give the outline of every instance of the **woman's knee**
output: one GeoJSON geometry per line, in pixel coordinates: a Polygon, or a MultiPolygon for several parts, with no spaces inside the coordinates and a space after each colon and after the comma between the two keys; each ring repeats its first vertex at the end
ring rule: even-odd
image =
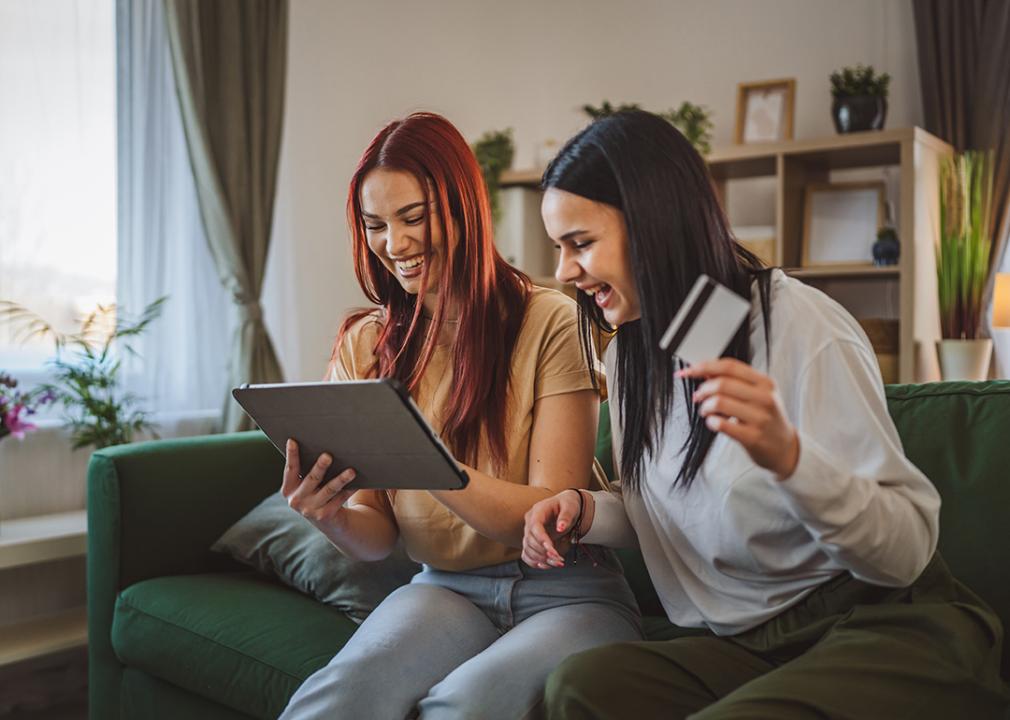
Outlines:
{"type": "Polygon", "coordinates": [[[582,717],[578,710],[599,709],[608,705],[608,701],[621,693],[624,685],[622,668],[627,667],[636,653],[636,643],[620,643],[592,649],[572,655],[562,662],[549,676],[546,684],[544,703],[548,717],[582,717]]]}

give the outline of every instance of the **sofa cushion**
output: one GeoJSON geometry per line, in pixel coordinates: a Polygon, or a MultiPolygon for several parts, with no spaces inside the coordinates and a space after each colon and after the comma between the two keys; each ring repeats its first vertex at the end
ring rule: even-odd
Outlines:
{"type": "MultiPolygon", "coordinates": [[[[936,485],[942,498],[939,549],[955,576],[985,600],[999,615],[1005,628],[1010,627],[1010,545],[1004,536],[1010,505],[1010,381],[993,381],[984,383],[958,382],[889,386],[886,391],[889,409],[901,437],[906,456],[936,485]]],[[[1004,642],[1003,668],[1005,676],[1010,670],[1010,643],[1004,642]]]]}
{"type": "Polygon", "coordinates": [[[335,607],[360,622],[392,591],[408,582],[422,568],[409,558],[399,542],[387,558],[374,562],[355,561],[345,556],[309,521],[290,507],[280,491],[271,494],[224,533],[211,548],[215,551],[227,553],[237,560],[279,580],[327,604],[335,607]]]}
{"type": "Polygon", "coordinates": [[[276,718],[292,693],[310,674],[329,662],[358,626],[340,612],[255,573],[233,573],[162,577],[135,583],[117,597],[112,629],[112,648],[124,664],[257,718],[276,718]]]}

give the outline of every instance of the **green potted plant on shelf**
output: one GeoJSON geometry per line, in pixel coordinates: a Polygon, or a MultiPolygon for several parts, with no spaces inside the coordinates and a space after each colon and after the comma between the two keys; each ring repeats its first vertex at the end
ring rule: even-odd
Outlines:
{"type": "Polygon", "coordinates": [[[707,155],[711,150],[711,133],[713,126],[711,118],[711,112],[703,106],[684,101],[676,110],[672,109],[659,114],[681,132],[702,155],[707,155]]]}
{"type": "Polygon", "coordinates": [[[832,114],[837,133],[846,133],[883,129],[886,118],[890,78],[888,73],[876,74],[873,67],[859,64],[855,66],[846,66],[832,73],[830,79],[833,99],[832,114]]]}
{"type": "Polygon", "coordinates": [[[992,232],[993,176],[993,158],[990,152],[968,151],[947,159],[941,164],[939,196],[940,234],[936,257],[942,340],[937,342],[939,361],[943,379],[985,380],[987,376],[992,350],[992,339],[979,337],[982,319],[984,286],[988,275],[992,232]]]}
{"type": "Polygon", "coordinates": [[[70,430],[73,449],[89,446],[99,449],[108,446],[132,442],[137,433],[153,430],[148,413],[138,408],[139,398],[122,389],[120,373],[123,353],[136,354],[131,344],[161,314],[166,297],[162,297],[147,306],[140,318],[132,319],[124,316],[115,305],[101,306],[87,315],[74,333],[61,333],[45,320],[30,310],[13,302],[0,301],[0,319],[15,325],[26,339],[38,336],[53,338],[56,354],[49,364],[55,380],[39,388],[48,400],[63,405],[65,426],[70,430]]]}
{"type": "MultiPolygon", "coordinates": [[[[657,114],[680,131],[702,155],[707,155],[711,150],[711,133],[713,126],[710,110],[703,106],[684,101],[677,109],[671,109],[657,114]]],[[[615,107],[609,101],[605,100],[599,106],[585,105],[581,108],[591,119],[595,120],[617,112],[642,109],[638,103],[623,103],[615,107]]]]}
{"type": "Polygon", "coordinates": [[[500,180],[502,172],[510,168],[514,157],[514,144],[511,127],[501,131],[489,131],[483,134],[473,145],[473,150],[481,169],[488,190],[491,207],[493,222],[497,225],[500,219],[500,180]]]}

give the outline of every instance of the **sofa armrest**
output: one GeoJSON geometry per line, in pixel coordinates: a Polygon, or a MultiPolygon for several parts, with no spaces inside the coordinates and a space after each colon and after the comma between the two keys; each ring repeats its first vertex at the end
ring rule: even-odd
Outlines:
{"type": "Polygon", "coordinates": [[[228,565],[227,561],[211,552],[208,547],[227,529],[273,490],[279,490],[284,460],[261,432],[252,432],[139,443],[109,448],[93,453],[88,470],[88,568],[97,574],[90,579],[106,574],[117,591],[145,578],[213,571],[228,565]]]}
{"type": "Polygon", "coordinates": [[[115,600],[121,590],[141,580],[159,576],[207,572],[235,566],[230,559],[211,552],[208,548],[220,535],[261,500],[280,487],[284,459],[261,432],[252,432],[140,443],[104,449],[93,454],[88,469],[88,526],[87,555],[90,716],[111,719],[119,717],[118,698],[122,667],[111,646],[111,630],[115,600]]]}

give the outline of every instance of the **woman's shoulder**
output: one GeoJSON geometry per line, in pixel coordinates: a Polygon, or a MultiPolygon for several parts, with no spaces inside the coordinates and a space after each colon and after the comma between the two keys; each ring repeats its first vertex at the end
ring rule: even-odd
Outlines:
{"type": "Polygon", "coordinates": [[[527,300],[525,311],[525,323],[552,324],[565,324],[577,321],[577,306],[575,301],[563,292],[554,289],[533,285],[527,300]]]}
{"type": "Polygon", "coordinates": [[[343,334],[344,342],[350,344],[357,344],[360,340],[377,338],[383,327],[384,321],[383,311],[379,307],[371,310],[361,310],[353,311],[344,317],[341,326],[345,328],[343,334]]]}
{"type": "Polygon", "coordinates": [[[342,329],[335,338],[327,371],[327,378],[345,380],[368,376],[375,363],[374,350],[383,327],[383,318],[381,309],[353,311],[346,316],[340,325],[342,329]]]}
{"type": "Polygon", "coordinates": [[[780,270],[774,270],[771,277],[771,326],[773,354],[788,347],[807,358],[836,343],[852,343],[870,349],[869,343],[862,328],[850,312],[837,301],[819,289],[790,276],[780,270]]]}

